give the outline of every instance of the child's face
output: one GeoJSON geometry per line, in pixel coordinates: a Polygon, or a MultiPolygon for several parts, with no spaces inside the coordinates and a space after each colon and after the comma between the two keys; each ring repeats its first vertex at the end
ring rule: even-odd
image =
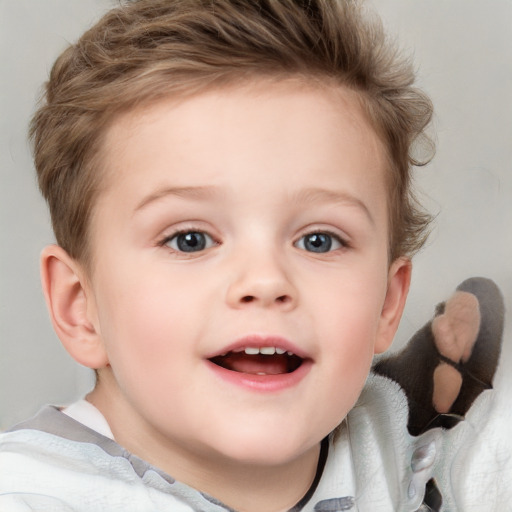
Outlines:
{"type": "MultiPolygon", "coordinates": [[[[93,271],[89,293],[90,311],[112,368],[104,369],[97,393],[115,397],[115,406],[104,412],[123,444],[139,442],[143,450],[179,451],[199,460],[223,460],[267,464],[284,463],[316,449],[318,442],[338,425],[355,402],[366,379],[374,352],[388,348],[398,320],[388,318],[397,301],[391,290],[405,290],[408,273],[405,261],[389,266],[385,158],[382,145],[361,112],[353,94],[345,90],[314,89],[285,83],[210,91],[183,101],[166,101],[117,120],[106,136],[106,186],[99,198],[92,222],[93,271]],[[244,355],[245,348],[249,353],[261,349],[262,355],[244,355]],[[284,354],[264,355],[275,350],[284,354]]],[[[154,461],[158,454],[141,454],[154,461]]]]}

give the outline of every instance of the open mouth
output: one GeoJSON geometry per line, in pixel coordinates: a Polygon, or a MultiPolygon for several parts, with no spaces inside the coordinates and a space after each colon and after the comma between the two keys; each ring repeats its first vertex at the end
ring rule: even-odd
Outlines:
{"type": "Polygon", "coordinates": [[[254,375],[273,375],[288,374],[294,372],[304,363],[304,359],[289,351],[286,351],[277,347],[246,347],[248,348],[231,351],[225,354],[215,356],[209,359],[213,363],[225,369],[236,372],[254,375]]]}

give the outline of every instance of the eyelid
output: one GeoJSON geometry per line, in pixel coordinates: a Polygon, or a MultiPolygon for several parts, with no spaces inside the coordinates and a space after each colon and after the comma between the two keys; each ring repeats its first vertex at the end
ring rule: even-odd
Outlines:
{"type": "Polygon", "coordinates": [[[220,241],[218,237],[212,234],[209,230],[202,226],[200,226],[196,223],[192,222],[175,228],[170,228],[165,231],[166,234],[161,236],[156,242],[156,246],[165,248],[182,255],[193,255],[194,252],[187,253],[169,246],[169,242],[177,238],[178,236],[189,233],[199,233],[203,234],[211,240],[212,244],[204,249],[196,252],[203,252],[215,246],[220,245],[220,241]]]}
{"type": "MultiPolygon", "coordinates": [[[[182,232],[178,232],[171,236],[167,237],[167,241],[164,241],[164,245],[178,252],[188,252],[186,251],[182,251],[178,248],[173,247],[169,244],[178,239],[181,235],[192,234],[190,233],[200,234],[211,241],[209,245],[207,242],[207,246],[195,252],[200,252],[209,249],[217,244],[211,235],[203,231],[193,230],[187,230],[182,232]]],[[[189,252],[194,252],[193,250],[189,252]]]]}
{"type": "MultiPolygon", "coordinates": [[[[328,250],[328,252],[332,252],[336,250],[342,249],[346,249],[351,247],[347,237],[331,229],[324,229],[320,227],[316,227],[314,228],[308,229],[301,233],[297,238],[293,245],[297,247],[300,241],[306,237],[310,235],[317,234],[324,234],[329,236],[333,239],[339,243],[340,247],[328,250]]],[[[299,247],[301,249],[305,250],[305,247],[299,247]]],[[[325,253],[317,253],[320,254],[327,254],[325,253]]]]}

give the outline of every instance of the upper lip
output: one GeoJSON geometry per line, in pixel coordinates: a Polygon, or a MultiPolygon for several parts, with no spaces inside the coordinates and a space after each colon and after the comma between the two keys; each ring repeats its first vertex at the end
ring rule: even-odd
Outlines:
{"type": "Polygon", "coordinates": [[[311,359],[311,357],[301,348],[284,337],[274,335],[251,334],[237,339],[233,342],[218,350],[206,356],[207,359],[209,359],[227,354],[231,352],[235,352],[242,351],[247,348],[252,348],[275,347],[286,352],[290,352],[303,359],[311,359]]]}

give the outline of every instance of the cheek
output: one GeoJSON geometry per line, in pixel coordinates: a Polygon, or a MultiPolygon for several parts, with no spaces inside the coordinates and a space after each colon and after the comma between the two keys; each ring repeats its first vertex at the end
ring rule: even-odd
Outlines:
{"type": "Polygon", "coordinates": [[[326,383],[325,402],[330,404],[327,411],[329,429],[333,429],[341,422],[356,403],[367,379],[373,359],[373,343],[367,338],[360,337],[353,330],[348,336],[338,339],[336,344],[328,354],[329,362],[329,369],[326,373],[326,383]]]}
{"type": "Polygon", "coordinates": [[[351,282],[347,278],[344,283],[325,296],[323,302],[317,306],[318,316],[321,320],[317,326],[319,338],[324,344],[321,352],[322,362],[328,370],[325,385],[336,410],[336,415],[343,417],[356,401],[369,373],[373,359],[375,343],[378,335],[380,318],[385,292],[385,284],[379,285],[379,279],[370,273],[367,277],[360,276],[351,282]]]}
{"type": "Polygon", "coordinates": [[[350,345],[350,340],[361,340],[370,341],[374,339],[377,333],[385,297],[387,283],[382,272],[347,272],[348,275],[336,276],[325,284],[323,296],[318,292],[311,307],[315,309],[317,318],[321,319],[321,328],[325,329],[331,333],[330,337],[338,337],[350,345]]]}
{"type": "Polygon", "coordinates": [[[156,410],[167,411],[170,401],[173,407],[178,407],[178,397],[169,392],[178,388],[189,379],[184,370],[190,370],[190,365],[186,364],[183,339],[184,328],[180,321],[179,314],[173,313],[173,304],[163,300],[131,298],[117,304],[111,323],[112,328],[105,339],[110,365],[120,390],[130,403],[136,404],[136,409],[151,417],[156,410]]]}
{"type": "Polygon", "coordinates": [[[334,330],[330,334],[330,342],[323,354],[322,358],[330,368],[332,382],[338,381],[339,388],[347,390],[351,388],[358,389],[364,382],[370,369],[374,353],[375,332],[376,328],[368,321],[354,322],[354,318],[343,321],[345,317],[341,316],[334,330]]]}
{"type": "Polygon", "coordinates": [[[129,371],[139,372],[144,367],[159,367],[169,360],[172,354],[180,351],[174,340],[180,339],[183,306],[182,301],[160,285],[149,280],[134,282],[121,281],[119,284],[112,287],[115,293],[104,293],[99,308],[101,312],[100,324],[102,337],[108,353],[111,365],[115,370],[125,368],[129,371]]]}

